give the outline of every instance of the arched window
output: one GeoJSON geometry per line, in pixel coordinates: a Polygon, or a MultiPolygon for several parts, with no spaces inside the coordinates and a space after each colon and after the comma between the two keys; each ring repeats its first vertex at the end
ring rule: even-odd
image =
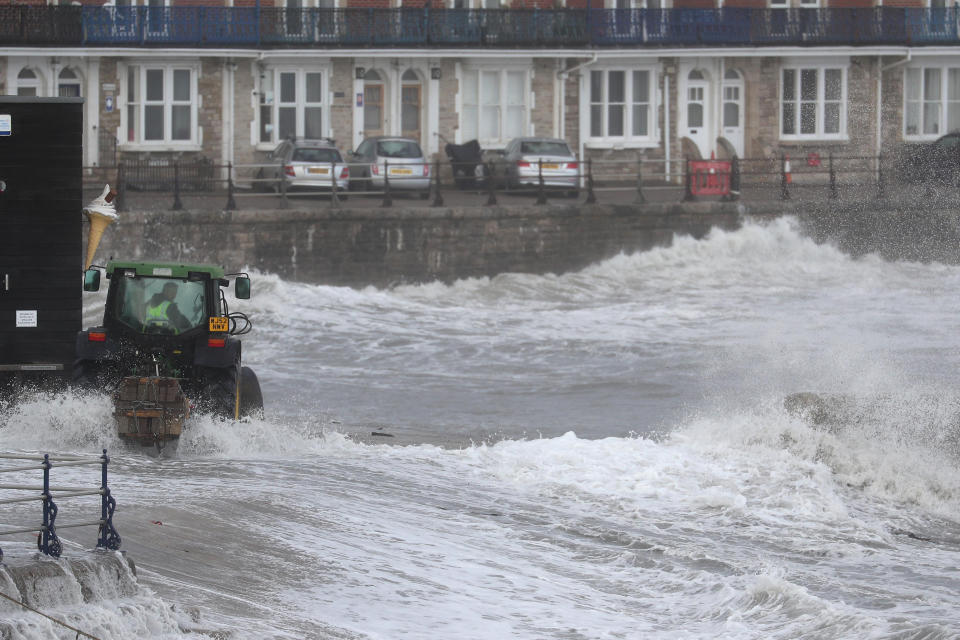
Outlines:
{"type": "Polygon", "coordinates": [[[25,67],[18,73],[17,80],[17,91],[16,95],[21,96],[36,96],[40,95],[40,80],[37,74],[34,70],[25,67]]]}
{"type": "Polygon", "coordinates": [[[80,79],[76,73],[70,68],[65,68],[60,71],[58,78],[58,97],[81,97],[81,84],[80,79]]]}

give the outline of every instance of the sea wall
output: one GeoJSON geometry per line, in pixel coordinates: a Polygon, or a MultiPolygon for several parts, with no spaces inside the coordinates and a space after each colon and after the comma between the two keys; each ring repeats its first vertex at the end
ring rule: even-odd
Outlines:
{"type": "Polygon", "coordinates": [[[348,286],[385,286],[401,282],[446,281],[508,272],[557,273],[572,271],[622,252],[634,252],[670,244],[675,233],[701,237],[714,227],[733,229],[739,225],[745,207],[736,203],[700,202],[643,205],[592,205],[437,208],[346,209],[210,212],[126,212],[106,233],[96,260],[102,264],[108,257],[215,263],[233,269],[252,268],[277,274],[289,280],[348,286]]]}
{"type": "MultiPolygon", "coordinates": [[[[0,566],[0,592],[7,597],[0,599],[0,639],[13,639],[23,637],[17,618],[24,616],[38,620],[36,610],[47,611],[67,606],[82,607],[85,603],[105,601],[131,597],[138,593],[135,565],[131,559],[119,552],[95,551],[80,555],[66,556],[56,559],[34,553],[6,558],[0,566]]],[[[58,629],[66,632],[62,625],[58,629]]]]}
{"type": "Polygon", "coordinates": [[[784,215],[796,215],[804,232],[818,242],[831,242],[852,255],[875,252],[889,259],[960,263],[960,210],[951,202],[903,204],[890,201],[786,201],[771,200],[745,203],[698,202],[633,205],[534,205],[503,207],[320,208],[315,210],[126,212],[105,234],[96,262],[103,263],[109,258],[215,263],[232,270],[251,268],[277,274],[288,280],[358,287],[488,276],[506,272],[557,273],[572,271],[623,252],[634,252],[671,244],[674,235],[704,236],[711,228],[736,229],[748,218],[766,219],[784,215]]]}

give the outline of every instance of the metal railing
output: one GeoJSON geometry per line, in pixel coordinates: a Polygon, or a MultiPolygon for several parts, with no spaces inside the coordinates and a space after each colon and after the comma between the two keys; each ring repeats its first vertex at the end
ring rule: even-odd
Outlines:
{"type": "Polygon", "coordinates": [[[117,211],[124,211],[139,192],[149,192],[138,204],[148,209],[193,210],[286,209],[295,206],[338,208],[349,202],[351,208],[392,207],[401,194],[422,198],[424,206],[481,206],[525,204],[534,195],[538,204],[561,196],[575,196],[587,204],[601,202],[611,204],[687,201],[719,197],[724,200],[749,199],[753,201],[863,199],[871,194],[892,200],[908,198],[920,189],[925,200],[960,196],[960,151],[934,175],[913,166],[910,152],[860,156],[835,153],[828,148],[786,151],[765,157],[737,158],[714,162],[689,158],[637,158],[631,159],[573,158],[572,183],[561,183],[538,163],[533,163],[539,174],[520,181],[496,153],[487,152],[481,162],[455,162],[436,159],[413,165],[387,162],[380,166],[380,178],[371,181],[371,165],[354,161],[325,164],[320,185],[304,186],[288,175],[283,163],[215,164],[211,162],[174,162],[157,175],[157,182],[132,187],[126,179],[135,163],[120,162],[117,168],[87,168],[84,178],[89,197],[98,194],[106,182],[118,188],[117,211]],[[421,175],[402,175],[407,167],[425,167],[429,173],[429,185],[421,175]],[[349,172],[337,182],[329,179],[349,172]],[[898,188],[887,189],[894,180],[898,188]]]}
{"type": "MultiPolygon", "coordinates": [[[[0,473],[24,472],[38,469],[42,470],[42,485],[28,485],[0,484],[0,490],[13,491],[26,491],[32,494],[25,497],[0,499],[0,505],[19,503],[39,500],[43,502],[42,522],[19,528],[0,529],[0,536],[38,532],[37,548],[44,554],[56,557],[61,555],[62,545],[57,534],[57,529],[98,525],[97,548],[116,550],[120,548],[121,539],[113,525],[112,519],[116,504],[107,483],[109,459],[105,448],[100,458],[92,458],[77,456],[60,456],[53,461],[48,453],[42,456],[30,455],[0,454],[0,460],[23,460],[34,462],[26,466],[10,467],[0,467],[0,473]],[[59,507],[53,498],[62,499],[89,495],[100,495],[100,519],[59,525],[56,523],[59,507]],[[99,488],[50,486],[50,470],[55,467],[79,466],[99,464],[101,468],[101,483],[99,488]]],[[[0,561],[4,555],[0,548],[0,561]]]]}
{"type": "Polygon", "coordinates": [[[569,9],[305,8],[186,6],[96,6],[16,5],[0,5],[0,44],[7,46],[127,46],[280,48],[289,47],[447,47],[451,46],[529,48],[547,47],[692,46],[931,45],[960,44],[957,7],[915,8],[890,7],[781,9],[728,7],[709,9],[680,8],[668,9],[569,9]]]}

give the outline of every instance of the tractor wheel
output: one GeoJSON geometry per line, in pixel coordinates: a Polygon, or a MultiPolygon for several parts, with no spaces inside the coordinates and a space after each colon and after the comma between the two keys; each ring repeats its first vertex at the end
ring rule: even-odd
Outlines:
{"type": "Polygon", "coordinates": [[[111,375],[104,363],[90,360],[80,359],[75,361],[72,373],[72,384],[77,387],[88,390],[96,389],[103,391],[112,391],[113,383],[117,382],[111,379],[111,375]]]}
{"type": "Polygon", "coordinates": [[[239,413],[240,417],[250,416],[256,418],[262,419],[264,415],[262,394],[257,377],[251,368],[245,366],[241,368],[240,381],[240,398],[239,413]]]}
{"type": "Polygon", "coordinates": [[[199,403],[203,410],[223,418],[232,419],[237,416],[238,402],[238,384],[240,367],[238,361],[231,366],[222,368],[204,368],[201,396],[199,403]]]}

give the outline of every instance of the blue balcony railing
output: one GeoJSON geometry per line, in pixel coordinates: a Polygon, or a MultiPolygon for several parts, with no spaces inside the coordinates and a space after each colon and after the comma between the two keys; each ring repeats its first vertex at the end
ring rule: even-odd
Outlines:
{"type": "Polygon", "coordinates": [[[522,48],[598,48],[602,47],[907,45],[912,46],[958,44],[958,8],[865,8],[755,9],[734,7],[714,9],[480,9],[302,9],[186,6],[156,7],[0,5],[0,46],[139,46],[172,47],[328,48],[437,47],[522,48]]]}

